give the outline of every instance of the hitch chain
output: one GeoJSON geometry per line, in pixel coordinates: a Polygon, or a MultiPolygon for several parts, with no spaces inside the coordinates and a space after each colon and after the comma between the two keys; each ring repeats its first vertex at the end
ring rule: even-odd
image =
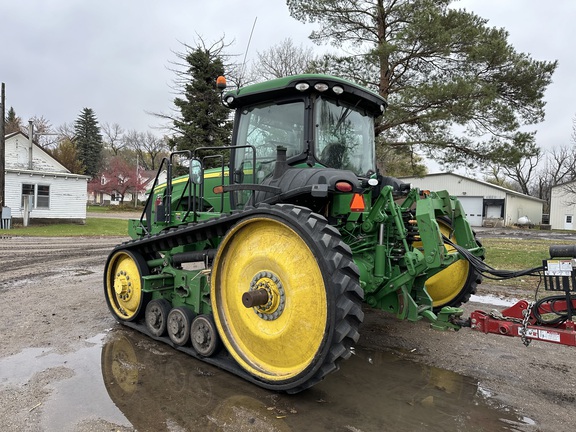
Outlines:
{"type": "Polygon", "coordinates": [[[506,321],[518,323],[523,323],[523,320],[513,317],[505,316],[498,310],[494,309],[490,311],[489,315],[493,318],[502,321],[506,321]]]}
{"type": "Polygon", "coordinates": [[[535,302],[530,302],[527,309],[523,311],[524,318],[522,321],[522,327],[519,331],[523,344],[527,347],[529,346],[532,340],[532,339],[526,336],[528,328],[527,328],[529,320],[534,303],[535,302]]]}

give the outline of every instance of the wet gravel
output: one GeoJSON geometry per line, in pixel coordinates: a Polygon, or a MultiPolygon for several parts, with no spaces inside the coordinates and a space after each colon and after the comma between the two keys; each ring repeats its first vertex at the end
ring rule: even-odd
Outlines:
{"type": "MultiPolygon", "coordinates": [[[[99,344],[94,338],[107,332],[116,325],[103,300],[102,271],[109,250],[126,238],[37,238],[5,237],[0,240],[0,293],[3,309],[0,319],[0,361],[16,355],[25,355],[29,349],[45,350],[45,357],[81,352],[99,344]]],[[[461,373],[478,381],[492,399],[507,406],[536,423],[520,430],[559,431],[572,429],[575,421],[576,375],[573,371],[573,361],[576,348],[536,342],[526,348],[518,338],[482,334],[466,328],[456,332],[442,332],[431,330],[425,322],[411,323],[398,321],[382,312],[366,309],[366,318],[361,330],[359,348],[396,353],[403,358],[461,373]]],[[[57,383],[70,378],[72,372],[65,364],[53,367],[48,362],[31,376],[16,382],[0,381],[0,431],[51,431],[50,423],[43,414],[57,383]]],[[[77,419],[68,430],[79,431],[124,431],[135,429],[124,421],[101,418],[97,407],[76,414],[77,419]]],[[[482,284],[479,292],[513,297],[518,295],[511,289],[482,284]]],[[[470,303],[465,306],[467,315],[475,309],[490,310],[491,305],[470,303]]],[[[333,374],[326,379],[337,380],[339,375],[333,374]]]]}

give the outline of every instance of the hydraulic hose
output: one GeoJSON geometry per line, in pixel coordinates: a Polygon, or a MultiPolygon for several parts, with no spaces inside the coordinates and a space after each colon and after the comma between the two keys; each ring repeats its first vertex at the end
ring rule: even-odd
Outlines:
{"type": "Polygon", "coordinates": [[[572,300],[576,298],[573,294],[568,297],[565,295],[555,295],[553,296],[545,297],[535,302],[532,311],[532,313],[539,323],[549,325],[558,325],[563,323],[573,316],[575,311],[572,306],[572,300]],[[545,313],[551,313],[556,316],[552,318],[544,318],[540,312],[540,307],[545,304],[548,304],[550,311],[545,313]],[[556,305],[559,302],[566,302],[566,310],[557,310],[556,305]]]}
{"type": "Polygon", "coordinates": [[[543,271],[543,266],[539,266],[534,268],[523,270],[514,271],[510,270],[499,270],[492,267],[463,247],[458,245],[445,236],[443,236],[444,243],[456,249],[462,257],[468,261],[478,272],[488,279],[497,280],[501,280],[510,279],[522,276],[541,276],[543,271]]]}

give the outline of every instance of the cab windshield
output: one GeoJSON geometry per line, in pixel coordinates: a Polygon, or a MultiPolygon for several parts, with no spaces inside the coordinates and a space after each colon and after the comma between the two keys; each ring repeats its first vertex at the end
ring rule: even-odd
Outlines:
{"type": "MultiPolygon", "coordinates": [[[[304,153],[304,102],[300,100],[281,104],[267,104],[244,109],[240,114],[238,134],[236,145],[250,145],[255,147],[256,155],[256,182],[261,182],[263,178],[270,174],[273,170],[276,157],[276,148],[281,145],[287,149],[287,158],[304,153]]],[[[238,153],[235,163],[238,170],[252,159],[252,149],[246,149],[238,153]]]]}
{"type": "Polygon", "coordinates": [[[361,177],[375,171],[374,144],[374,121],[373,117],[364,113],[350,105],[339,103],[326,99],[320,99],[316,102],[315,113],[315,158],[323,165],[337,169],[350,170],[361,177]]]}

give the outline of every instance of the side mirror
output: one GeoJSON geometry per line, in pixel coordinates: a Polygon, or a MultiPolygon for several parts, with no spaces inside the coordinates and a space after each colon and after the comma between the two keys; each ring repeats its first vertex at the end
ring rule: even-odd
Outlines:
{"type": "Polygon", "coordinates": [[[194,158],[190,160],[189,173],[190,179],[192,183],[197,185],[201,185],[203,181],[203,171],[202,162],[198,159],[194,158]]]}

